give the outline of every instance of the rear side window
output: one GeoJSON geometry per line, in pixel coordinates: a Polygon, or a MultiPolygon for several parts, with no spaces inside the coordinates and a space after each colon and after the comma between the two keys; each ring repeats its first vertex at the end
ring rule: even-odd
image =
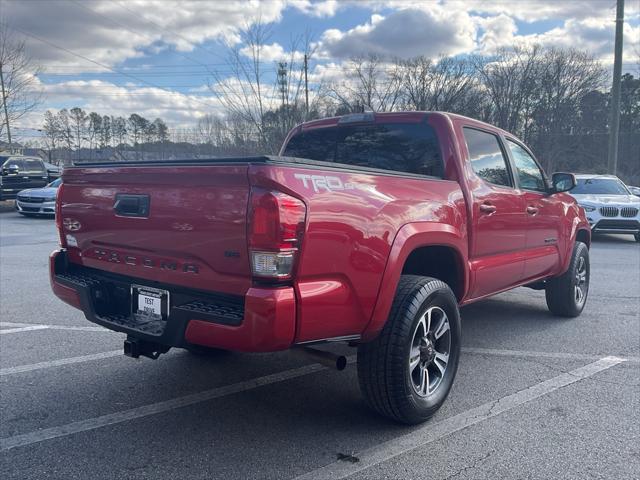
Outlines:
{"type": "Polygon", "coordinates": [[[505,157],[502,150],[497,136],[486,132],[470,128],[464,128],[464,135],[466,142],[470,160],[473,171],[480,177],[489,183],[502,186],[511,186],[513,185],[505,157]]]}
{"type": "Polygon", "coordinates": [[[300,133],[291,138],[283,152],[284,156],[290,156],[357,166],[439,177],[443,177],[443,163],[441,158],[439,145],[435,131],[425,123],[404,124],[400,123],[350,126],[340,126],[315,129],[300,133]]]}

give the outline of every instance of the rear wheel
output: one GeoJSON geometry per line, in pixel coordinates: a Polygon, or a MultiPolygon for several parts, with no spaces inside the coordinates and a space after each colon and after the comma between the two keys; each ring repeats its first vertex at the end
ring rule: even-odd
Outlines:
{"type": "Polygon", "coordinates": [[[584,243],[576,242],[573,251],[572,256],[568,270],[561,276],[551,279],[547,283],[545,291],[547,305],[550,311],[556,315],[568,317],[575,317],[579,316],[583,309],[587,299],[589,288],[590,273],[589,252],[587,247],[584,243]]]}
{"type": "Polygon", "coordinates": [[[407,275],[401,277],[389,318],[379,336],[374,341],[358,346],[358,372],[360,387],[366,402],[373,410],[396,421],[409,424],[421,423],[431,417],[441,406],[447,398],[456,374],[460,349],[460,319],[456,297],[448,286],[439,280],[427,277],[407,275]]]}

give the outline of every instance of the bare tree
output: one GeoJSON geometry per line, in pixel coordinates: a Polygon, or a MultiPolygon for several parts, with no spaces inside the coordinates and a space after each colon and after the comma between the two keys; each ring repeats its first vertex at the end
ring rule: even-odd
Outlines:
{"type": "Polygon", "coordinates": [[[99,142],[102,130],[102,116],[95,112],[91,112],[88,117],[87,136],[87,140],[89,144],[89,151],[90,158],[92,158],[94,146],[96,146],[99,142]]]}
{"type": "Polygon", "coordinates": [[[364,110],[381,111],[392,111],[399,104],[402,82],[402,73],[399,61],[386,62],[378,55],[371,54],[364,56],[351,58],[344,69],[345,77],[342,81],[333,83],[329,88],[331,94],[339,103],[339,112],[356,112],[364,110]]]}
{"type": "Polygon", "coordinates": [[[527,122],[532,116],[538,98],[540,59],[543,50],[538,46],[531,47],[516,47],[512,49],[501,49],[494,58],[476,56],[472,60],[476,72],[491,102],[491,116],[490,121],[498,126],[521,136],[526,140],[527,122]]]}
{"type": "Polygon", "coordinates": [[[59,116],[54,114],[48,110],[45,112],[44,119],[43,130],[45,134],[45,145],[48,151],[49,161],[52,162],[52,154],[60,145],[64,138],[59,116]]]}
{"type": "Polygon", "coordinates": [[[402,106],[407,109],[418,110],[448,111],[474,117],[483,117],[483,107],[485,103],[485,95],[479,85],[474,73],[472,64],[466,59],[441,56],[436,63],[426,57],[420,57],[400,62],[402,85],[402,106]]]}
{"type": "Polygon", "coordinates": [[[8,24],[0,19],[0,97],[2,101],[2,113],[3,121],[0,122],[0,137],[6,130],[6,135],[9,145],[12,141],[11,127],[15,122],[36,108],[42,99],[38,91],[38,83],[37,76],[40,72],[40,67],[34,63],[26,51],[24,41],[16,39],[8,24]]]}
{"type": "MultiPolygon", "coordinates": [[[[292,38],[288,47],[288,52],[271,67],[267,66],[264,60],[265,52],[271,37],[271,27],[259,21],[245,27],[240,31],[241,43],[229,49],[226,69],[231,71],[231,76],[224,76],[220,73],[214,72],[210,88],[220,101],[228,119],[232,119],[235,128],[242,124],[242,128],[252,137],[262,151],[276,151],[287,131],[295,124],[305,120],[307,116],[305,101],[305,69],[314,53],[311,36],[308,34],[292,38]],[[272,80],[276,71],[276,81],[272,80]]],[[[318,89],[311,96],[311,103],[318,98],[318,89]]]]}
{"type": "Polygon", "coordinates": [[[606,71],[596,59],[588,53],[570,49],[548,49],[539,57],[538,84],[535,105],[532,111],[532,121],[525,137],[535,145],[547,168],[552,171],[567,153],[566,149],[567,145],[563,140],[563,136],[572,134],[579,129],[580,119],[579,114],[583,98],[593,91],[604,87],[607,75],[606,71]]]}
{"type": "Polygon", "coordinates": [[[86,112],[82,109],[78,107],[74,107],[69,112],[69,118],[75,142],[76,155],[78,160],[80,159],[81,150],[83,143],[86,139],[87,121],[88,118],[86,112]]]}
{"type": "Polygon", "coordinates": [[[270,27],[260,22],[243,27],[239,34],[244,48],[236,46],[229,49],[228,56],[228,65],[232,73],[231,77],[224,77],[218,73],[214,73],[210,88],[219,98],[227,114],[243,120],[249,128],[255,132],[261,145],[267,145],[264,124],[264,115],[270,104],[265,85],[265,73],[262,59],[265,46],[271,35],[270,27]]]}

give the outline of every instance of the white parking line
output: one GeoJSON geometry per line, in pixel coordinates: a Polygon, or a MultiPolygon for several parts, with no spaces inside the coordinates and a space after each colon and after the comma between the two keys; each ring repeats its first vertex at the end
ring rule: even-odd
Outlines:
{"type": "Polygon", "coordinates": [[[90,332],[103,332],[116,333],[108,329],[98,326],[78,326],[58,325],[36,324],[28,324],[22,323],[20,324],[12,322],[0,322],[0,334],[17,333],[29,331],[42,330],[48,329],[51,330],[85,331],[90,332]],[[4,327],[20,327],[18,328],[3,328],[4,327]]]}
{"type": "Polygon", "coordinates": [[[350,463],[343,461],[337,461],[297,477],[293,480],[303,480],[342,479],[391,459],[400,455],[438,440],[461,430],[489,419],[536,399],[610,368],[624,361],[624,359],[613,357],[606,357],[597,361],[519,391],[515,393],[487,403],[436,423],[429,423],[407,435],[388,441],[354,456],[360,460],[356,463],[350,463]]]}
{"type": "MultiPolygon", "coordinates": [[[[358,464],[333,463],[297,478],[303,479],[330,478],[342,478],[460,430],[498,415],[563,387],[574,383],[620,363],[625,360],[617,357],[605,357],[595,362],[534,385],[528,388],[477,407],[435,424],[428,423],[423,427],[410,434],[383,444],[360,455],[358,464]]],[[[305,376],[328,368],[318,364],[313,364],[302,367],[212,389],[202,392],[67,424],[0,439],[0,451],[33,444],[157,414],[269,385],[305,376]]],[[[352,355],[348,363],[353,363],[355,359],[352,355]]]]}
{"type": "Polygon", "coordinates": [[[29,445],[47,440],[66,436],[132,420],[173,410],[260,387],[300,377],[323,370],[328,368],[318,364],[312,364],[306,366],[236,383],[173,399],[146,405],[118,412],[84,420],[56,427],[48,428],[20,435],[0,439],[0,451],[5,451],[17,447],[29,445]]]}
{"type": "MultiPolygon", "coordinates": [[[[462,348],[463,353],[471,354],[512,357],[531,358],[543,358],[563,360],[586,360],[586,361],[599,359],[603,355],[582,354],[576,353],[554,352],[529,351],[502,349],[479,348],[462,348]]],[[[634,363],[640,362],[640,357],[635,357],[625,356],[623,361],[634,363]]]]}
{"type": "Polygon", "coordinates": [[[0,376],[3,376],[49,368],[91,361],[123,355],[123,349],[117,350],[67,358],[24,365],[0,369],[0,376]]]}
{"type": "Polygon", "coordinates": [[[31,325],[33,326],[4,329],[0,329],[0,335],[18,333],[29,331],[41,330],[50,328],[46,325],[31,325]]]}

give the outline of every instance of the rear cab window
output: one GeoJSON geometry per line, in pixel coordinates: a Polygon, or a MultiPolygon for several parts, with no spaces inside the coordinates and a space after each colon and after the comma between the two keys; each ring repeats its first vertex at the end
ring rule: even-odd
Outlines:
{"type": "Polygon", "coordinates": [[[463,130],[472,169],[478,176],[487,182],[494,185],[509,187],[513,187],[513,183],[505,155],[500,145],[497,135],[473,128],[464,127],[463,130]]]}
{"type": "Polygon", "coordinates": [[[295,157],[361,167],[437,177],[442,179],[444,171],[437,134],[429,124],[422,123],[378,123],[370,125],[341,125],[312,129],[295,134],[288,142],[283,152],[284,156],[295,157]]]}
{"type": "Polygon", "coordinates": [[[31,174],[40,174],[44,175],[46,172],[43,162],[39,160],[35,159],[25,159],[24,164],[25,172],[31,174]]]}

